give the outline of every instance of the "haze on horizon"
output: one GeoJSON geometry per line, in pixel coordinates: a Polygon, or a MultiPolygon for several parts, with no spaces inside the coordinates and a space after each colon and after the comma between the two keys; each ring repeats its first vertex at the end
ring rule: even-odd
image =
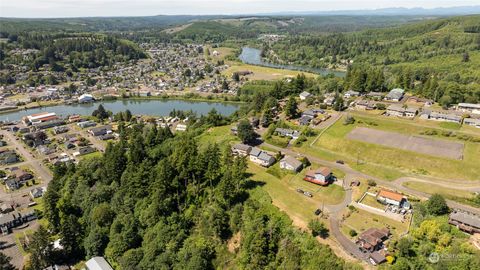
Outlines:
{"type": "Polygon", "coordinates": [[[479,5],[478,0],[461,0],[457,1],[439,0],[402,0],[398,1],[372,0],[357,1],[353,0],[339,0],[335,1],[321,0],[301,0],[297,1],[285,0],[12,0],[0,0],[0,17],[48,18],[63,17],[75,17],[138,16],[165,15],[230,15],[287,12],[301,12],[347,10],[368,10],[399,7],[410,8],[420,7],[428,9],[442,7],[470,6],[479,5]]]}

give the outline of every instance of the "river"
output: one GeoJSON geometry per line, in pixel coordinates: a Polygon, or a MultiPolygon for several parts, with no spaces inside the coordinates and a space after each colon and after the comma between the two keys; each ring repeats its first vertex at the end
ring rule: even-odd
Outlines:
{"type": "Polygon", "coordinates": [[[14,121],[19,120],[24,116],[41,112],[55,112],[57,115],[64,116],[75,114],[84,115],[89,115],[101,104],[107,109],[115,113],[127,110],[130,110],[134,114],[157,116],[168,116],[172,110],[182,110],[186,111],[191,110],[201,115],[207,114],[212,109],[214,109],[222,115],[228,116],[235,112],[240,106],[240,104],[213,102],[174,100],[169,99],[165,100],[161,100],[147,99],[145,100],[123,100],[107,101],[83,104],[60,105],[23,110],[4,114],[0,114],[0,121],[14,121]]]}
{"type": "Polygon", "coordinates": [[[249,47],[243,47],[240,56],[239,54],[239,59],[244,63],[248,64],[268,67],[284,69],[302,71],[315,73],[323,75],[333,74],[338,77],[345,77],[346,73],[341,71],[332,70],[323,68],[316,68],[300,66],[278,64],[266,62],[262,60],[261,54],[261,50],[249,47]]]}

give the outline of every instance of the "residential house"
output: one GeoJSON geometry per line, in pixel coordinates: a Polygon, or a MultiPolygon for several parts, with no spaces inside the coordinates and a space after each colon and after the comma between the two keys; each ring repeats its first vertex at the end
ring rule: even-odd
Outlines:
{"type": "Polygon", "coordinates": [[[331,96],[330,97],[326,97],[324,100],[324,104],[326,104],[328,106],[332,106],[334,102],[335,98],[336,97],[331,96]]]}
{"type": "Polygon", "coordinates": [[[357,91],[349,90],[344,93],[344,98],[347,99],[354,97],[357,97],[361,94],[357,91]]]}
{"type": "Polygon", "coordinates": [[[396,192],[384,189],[382,189],[377,195],[376,199],[381,203],[387,205],[392,205],[398,207],[410,208],[410,205],[406,199],[404,195],[396,192]]]}
{"type": "Polygon", "coordinates": [[[403,98],[404,94],[404,90],[399,88],[394,88],[396,89],[392,89],[385,97],[385,100],[397,102],[401,100],[403,98]]]}
{"type": "Polygon", "coordinates": [[[334,179],[331,169],[326,167],[322,167],[316,170],[311,170],[307,172],[304,178],[304,180],[312,183],[324,186],[329,185],[334,179]]]}
{"type": "Polygon", "coordinates": [[[187,125],[183,124],[177,124],[175,128],[176,131],[186,131],[187,129],[187,125]]]}
{"type": "Polygon", "coordinates": [[[19,181],[17,179],[13,178],[11,179],[9,179],[5,180],[5,185],[8,190],[13,190],[11,191],[19,189],[21,185],[19,181]]]}
{"type": "Polygon", "coordinates": [[[96,123],[93,121],[83,121],[85,122],[81,122],[77,123],[77,127],[78,126],[82,128],[85,128],[92,127],[96,126],[96,123]]]}
{"type": "Polygon", "coordinates": [[[109,125],[104,125],[106,126],[97,127],[93,128],[88,131],[92,136],[100,136],[112,133],[112,127],[109,125]]]}
{"type": "Polygon", "coordinates": [[[293,139],[297,139],[300,135],[301,132],[297,131],[298,130],[288,129],[280,128],[276,128],[275,131],[276,134],[280,136],[289,137],[293,139]]]}
{"type": "Polygon", "coordinates": [[[452,113],[436,112],[430,112],[426,110],[422,113],[422,117],[420,118],[431,120],[440,121],[451,122],[461,124],[462,120],[462,116],[457,115],[452,113]]]}
{"type": "Polygon", "coordinates": [[[465,118],[463,122],[465,126],[466,125],[467,125],[475,127],[480,128],[480,119],[472,118],[465,118]]]}
{"type": "Polygon", "coordinates": [[[367,252],[373,252],[378,250],[382,248],[383,244],[388,238],[390,234],[390,233],[389,229],[385,228],[380,229],[376,228],[371,228],[361,233],[357,239],[356,243],[360,250],[367,252]]]}
{"type": "Polygon", "coordinates": [[[306,100],[308,98],[314,96],[310,93],[305,91],[301,93],[300,92],[299,98],[302,100],[306,100]]]}
{"type": "Polygon", "coordinates": [[[386,258],[381,252],[377,251],[376,251],[369,254],[369,260],[372,265],[378,265],[382,263],[386,262],[386,258]]]}
{"type": "Polygon", "coordinates": [[[111,133],[109,133],[107,134],[98,136],[98,139],[105,141],[107,140],[111,140],[115,138],[115,135],[111,133]]]}
{"type": "Polygon", "coordinates": [[[382,98],[386,95],[384,93],[380,92],[372,92],[374,91],[367,93],[366,95],[367,97],[372,99],[379,100],[384,99],[382,98]]]}
{"type": "Polygon", "coordinates": [[[393,116],[410,118],[414,118],[416,115],[418,111],[416,108],[410,107],[406,107],[405,109],[404,105],[400,104],[393,104],[389,106],[388,105],[386,112],[387,115],[389,116],[393,116]]]}
{"type": "Polygon", "coordinates": [[[232,147],[232,153],[235,155],[244,157],[245,156],[249,155],[252,149],[252,147],[248,145],[242,144],[237,144],[232,147]]]}
{"type": "Polygon", "coordinates": [[[93,96],[90,94],[83,94],[79,97],[78,98],[78,102],[80,103],[84,103],[93,102],[95,100],[93,96]]]}
{"type": "Polygon", "coordinates": [[[96,150],[96,149],[89,146],[84,146],[86,147],[81,147],[78,152],[73,153],[74,156],[79,156],[84,155],[95,152],[96,150]]]}
{"type": "Polygon", "coordinates": [[[303,166],[302,162],[301,162],[293,157],[289,156],[285,156],[280,162],[280,168],[283,169],[295,172],[297,172],[301,170],[303,166]]]}
{"type": "Polygon", "coordinates": [[[457,110],[460,111],[475,114],[480,114],[480,104],[464,103],[459,103],[457,107],[457,110]]]}
{"type": "Polygon", "coordinates": [[[461,230],[470,234],[480,233],[480,217],[476,215],[470,213],[457,211],[453,211],[449,216],[449,224],[456,226],[461,230]]]}
{"type": "Polygon", "coordinates": [[[356,101],[355,107],[356,109],[361,110],[371,110],[375,109],[375,102],[370,101],[366,100],[361,100],[357,102],[356,101]]]}
{"type": "Polygon", "coordinates": [[[33,199],[37,198],[42,197],[44,193],[44,189],[42,188],[33,188],[29,193],[30,195],[33,199]]]}
{"type": "Polygon", "coordinates": [[[11,164],[19,162],[19,158],[15,151],[11,150],[3,150],[5,151],[0,151],[0,164],[4,165],[11,164]]]}
{"type": "Polygon", "coordinates": [[[272,163],[275,163],[275,158],[266,152],[256,147],[253,147],[250,152],[249,155],[251,161],[262,166],[267,167],[268,167],[274,164],[272,163]]]}
{"type": "Polygon", "coordinates": [[[15,178],[18,182],[23,183],[33,178],[33,176],[32,174],[25,171],[21,169],[16,169],[11,171],[12,173],[10,176],[10,178],[15,178]]]}
{"type": "Polygon", "coordinates": [[[53,130],[55,134],[58,134],[56,135],[68,132],[68,130],[69,130],[67,126],[55,126],[53,130]]]}
{"type": "Polygon", "coordinates": [[[302,115],[297,121],[299,125],[305,126],[309,125],[313,118],[310,116],[306,115],[302,115]]]}
{"type": "Polygon", "coordinates": [[[85,263],[86,267],[86,270],[113,270],[113,269],[107,261],[102,257],[94,257],[90,259],[85,263]]]}

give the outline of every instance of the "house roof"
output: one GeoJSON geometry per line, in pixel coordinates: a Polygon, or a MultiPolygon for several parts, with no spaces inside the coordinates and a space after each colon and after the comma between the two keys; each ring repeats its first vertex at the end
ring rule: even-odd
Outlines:
{"type": "Polygon", "coordinates": [[[322,167],[318,169],[315,172],[316,174],[320,174],[324,176],[327,176],[331,174],[332,172],[330,168],[324,167],[322,167]]]}
{"type": "Polygon", "coordinates": [[[86,265],[89,270],[113,270],[113,269],[107,261],[102,257],[94,257],[92,258],[86,262],[86,265]]]}
{"type": "Polygon", "coordinates": [[[401,194],[393,191],[385,190],[387,189],[382,189],[378,194],[377,196],[380,197],[388,198],[389,199],[400,202],[405,197],[401,194]]]}
{"type": "Polygon", "coordinates": [[[306,91],[303,92],[299,95],[305,97],[311,96],[311,93],[310,93],[306,91]]]}
{"type": "Polygon", "coordinates": [[[454,212],[450,214],[450,219],[458,221],[462,223],[473,227],[480,228],[480,217],[479,217],[475,215],[463,212],[454,212]]]}
{"type": "Polygon", "coordinates": [[[258,157],[261,153],[262,152],[261,149],[257,148],[258,147],[253,147],[250,152],[250,155],[255,156],[257,156],[258,157]]]}
{"type": "Polygon", "coordinates": [[[258,157],[261,160],[266,161],[268,161],[273,157],[267,153],[263,151],[262,151],[258,157]]]}
{"type": "Polygon", "coordinates": [[[385,256],[380,253],[381,252],[375,251],[377,252],[372,252],[370,255],[370,257],[374,262],[378,264],[382,262],[386,261],[386,260],[385,256]]]}
{"type": "Polygon", "coordinates": [[[301,162],[293,157],[289,156],[285,156],[282,160],[284,162],[285,162],[295,168],[297,168],[301,166],[302,166],[302,162],[301,162]]]}
{"type": "Polygon", "coordinates": [[[232,147],[235,149],[237,149],[242,151],[246,151],[248,152],[252,147],[248,145],[244,144],[237,144],[232,147]]]}

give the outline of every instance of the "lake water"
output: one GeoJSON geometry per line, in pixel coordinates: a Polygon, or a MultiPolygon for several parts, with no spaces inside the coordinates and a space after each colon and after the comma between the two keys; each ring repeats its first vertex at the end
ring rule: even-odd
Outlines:
{"type": "Polygon", "coordinates": [[[242,52],[239,56],[239,59],[244,63],[248,64],[268,67],[284,69],[302,71],[315,73],[323,75],[333,74],[338,77],[345,77],[346,73],[344,72],[321,68],[315,68],[299,66],[291,65],[285,65],[266,62],[262,60],[261,54],[261,50],[249,47],[243,47],[242,52]]]}
{"type": "Polygon", "coordinates": [[[55,112],[57,115],[64,116],[75,114],[84,115],[89,115],[102,103],[106,110],[109,110],[115,113],[129,109],[134,114],[158,116],[168,116],[173,109],[186,111],[191,110],[200,115],[207,114],[211,109],[215,109],[222,115],[228,116],[235,112],[240,106],[239,104],[212,102],[191,101],[177,100],[117,100],[113,101],[107,101],[84,104],[61,105],[31,109],[2,114],[0,114],[0,120],[14,121],[19,120],[24,116],[41,112],[55,112]]]}

